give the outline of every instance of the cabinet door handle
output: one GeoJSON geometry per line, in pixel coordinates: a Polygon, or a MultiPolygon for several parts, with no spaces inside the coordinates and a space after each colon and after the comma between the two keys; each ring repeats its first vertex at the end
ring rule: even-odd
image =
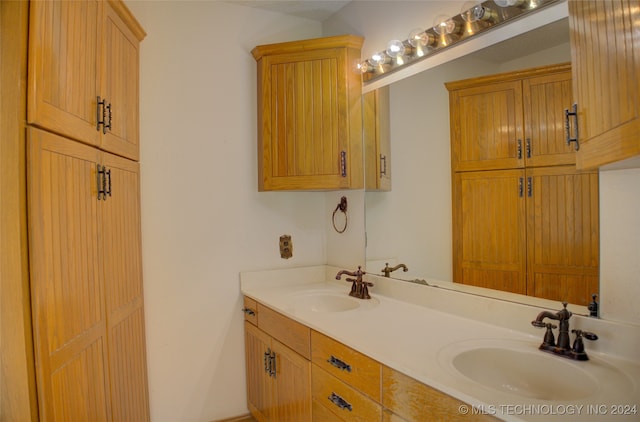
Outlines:
{"type": "Polygon", "coordinates": [[[572,111],[569,111],[569,109],[565,109],[565,122],[566,138],[566,142],[568,146],[573,142],[575,142],[575,151],[579,151],[578,128],[578,120],[577,105],[575,102],[572,107],[572,111]],[[574,116],[574,127],[575,137],[571,138],[571,131],[570,116],[574,116]]]}
{"type": "Polygon", "coordinates": [[[528,177],[527,180],[527,195],[528,197],[532,197],[532,177],[528,177]]]}
{"type": "Polygon", "coordinates": [[[346,159],[346,151],[341,151],[340,154],[340,161],[341,175],[342,177],[346,177],[347,175],[347,171],[346,164],[347,166],[346,159]]]}
{"type": "Polygon", "coordinates": [[[380,155],[380,178],[383,178],[381,177],[386,176],[387,169],[387,165],[386,156],[381,154],[380,155]]]}
{"type": "Polygon", "coordinates": [[[249,308],[242,308],[242,311],[246,314],[250,316],[255,316],[256,314],[254,310],[249,308]]]}
{"type": "Polygon", "coordinates": [[[270,361],[269,366],[269,376],[276,378],[277,372],[276,363],[277,361],[275,352],[271,351],[269,358],[270,361]]]}
{"type": "Polygon", "coordinates": [[[352,411],[352,405],[345,400],[334,392],[332,392],[330,396],[328,398],[330,401],[341,409],[346,409],[350,411],[352,411]]]}
{"type": "Polygon", "coordinates": [[[527,138],[525,142],[526,142],[525,146],[526,152],[526,156],[527,158],[531,158],[532,151],[531,140],[530,138],[527,138]]]}
{"type": "Polygon", "coordinates": [[[105,174],[107,179],[107,181],[105,191],[105,197],[107,194],[110,198],[112,194],[111,189],[111,169],[108,169],[105,174]]]}
{"type": "Polygon", "coordinates": [[[268,350],[264,352],[264,358],[263,356],[264,364],[264,371],[269,373],[270,376],[271,374],[271,368],[270,370],[271,362],[271,358],[270,360],[271,355],[271,351],[270,349],[266,349],[268,350]]]}
{"type": "Polygon", "coordinates": [[[333,366],[343,371],[350,372],[351,372],[351,366],[348,364],[332,355],[331,355],[329,359],[326,361],[328,362],[333,366]]]}
{"type": "Polygon", "coordinates": [[[106,130],[109,129],[109,131],[111,131],[112,125],[111,126],[112,120],[112,107],[110,102],[105,108],[106,108],[108,117],[108,122],[107,124],[103,124],[103,134],[106,134],[106,130]]]}
{"type": "Polygon", "coordinates": [[[517,142],[517,159],[522,159],[522,139],[518,139],[517,142]]]}
{"type": "Polygon", "coordinates": [[[522,177],[519,178],[518,187],[518,191],[519,197],[523,197],[524,189],[524,181],[522,177]]]}

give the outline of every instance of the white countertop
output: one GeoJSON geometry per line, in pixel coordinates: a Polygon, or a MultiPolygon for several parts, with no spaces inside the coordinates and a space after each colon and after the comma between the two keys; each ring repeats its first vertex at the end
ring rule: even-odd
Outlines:
{"type": "MultiPolygon", "coordinates": [[[[562,402],[527,398],[483,386],[459,374],[451,364],[451,355],[470,347],[500,347],[505,344],[515,345],[523,350],[546,354],[537,350],[545,331],[533,329],[530,324],[537,314],[537,309],[523,309],[522,325],[522,331],[484,322],[485,317],[473,317],[475,308],[479,315],[493,312],[500,314],[500,303],[486,303],[487,298],[475,298],[471,294],[461,299],[447,296],[455,293],[432,287],[422,286],[375,277],[364,277],[378,285],[370,289],[372,301],[364,301],[358,309],[338,312],[316,312],[307,307],[296,306],[295,295],[306,292],[319,291],[348,295],[351,284],[334,279],[337,268],[319,266],[295,269],[240,273],[242,293],[303,324],[343,343],[398,371],[469,404],[477,409],[484,409],[504,420],[537,420],[546,419],[553,415],[564,420],[640,420],[640,364],[636,361],[590,350],[591,342],[585,340],[585,348],[590,357],[590,361],[576,362],[550,355],[550,359],[559,359],[595,375],[605,373],[607,369],[617,368],[624,380],[605,376],[598,383],[597,391],[587,399],[562,402]],[[467,310],[464,317],[419,303],[416,297],[421,295],[437,296],[442,305],[451,299],[453,308],[463,307],[467,310]],[[611,415],[617,410],[632,414],[625,416],[611,415]],[[397,298],[412,295],[411,303],[397,298]],[[453,305],[459,299],[465,302],[453,305]]],[[[549,373],[549,383],[554,384],[554,373],[549,373]]]]}

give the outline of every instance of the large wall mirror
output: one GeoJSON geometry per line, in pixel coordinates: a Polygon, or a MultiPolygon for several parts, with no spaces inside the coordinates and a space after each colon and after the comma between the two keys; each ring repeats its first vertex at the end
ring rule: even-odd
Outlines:
{"type": "MultiPolygon", "coordinates": [[[[449,104],[449,93],[445,86],[447,82],[571,61],[568,20],[562,19],[527,33],[395,82],[384,88],[389,90],[380,98],[389,97],[389,129],[391,150],[384,164],[391,179],[391,189],[387,191],[366,190],[365,199],[366,223],[366,255],[368,272],[380,274],[387,263],[392,267],[405,263],[408,271],[401,267],[389,276],[407,280],[423,279],[438,280],[441,286],[545,306],[554,306],[551,302],[531,297],[469,287],[453,282],[452,221],[452,191],[449,104]]],[[[587,308],[580,306],[577,312],[587,313],[587,308]]],[[[373,168],[369,164],[367,177],[373,168]]]]}

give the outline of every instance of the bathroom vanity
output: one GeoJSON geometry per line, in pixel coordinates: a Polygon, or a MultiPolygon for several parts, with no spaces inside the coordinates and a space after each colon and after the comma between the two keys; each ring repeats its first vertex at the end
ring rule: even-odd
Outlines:
{"type": "MultiPolygon", "coordinates": [[[[369,301],[348,296],[350,284],[334,279],[339,267],[318,266],[292,269],[241,273],[241,287],[244,297],[248,400],[250,409],[258,420],[430,421],[434,420],[535,420],[541,416],[562,415],[563,419],[596,420],[617,411],[616,420],[638,420],[640,365],[633,353],[638,350],[639,328],[575,315],[570,320],[573,328],[597,332],[600,339],[585,346],[590,359],[581,363],[538,351],[544,332],[530,325],[542,309],[441,288],[366,275],[366,280],[374,283],[369,301]]],[[[549,301],[553,313],[563,306],[549,301]]]]}

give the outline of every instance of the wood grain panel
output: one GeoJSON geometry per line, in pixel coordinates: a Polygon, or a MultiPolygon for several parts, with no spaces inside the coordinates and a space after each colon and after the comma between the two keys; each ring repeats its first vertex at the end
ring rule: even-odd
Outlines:
{"type": "Polygon", "coordinates": [[[107,331],[109,342],[109,358],[111,381],[112,406],[114,418],[121,420],[149,420],[146,353],[141,255],[139,163],[107,153],[103,153],[101,162],[110,172],[111,195],[104,201],[100,209],[100,215],[103,251],[102,258],[105,277],[105,299],[107,315],[107,331]]]}
{"type": "Polygon", "coordinates": [[[454,224],[453,228],[454,260],[454,282],[492,288],[500,287],[504,290],[519,293],[526,293],[526,230],[524,188],[524,170],[505,170],[501,171],[454,173],[454,224]]]}
{"type": "Polygon", "coordinates": [[[382,370],[383,378],[383,406],[408,421],[415,422],[448,421],[492,421],[497,420],[489,415],[465,414],[461,414],[459,410],[464,403],[390,368],[383,366],[382,370]]]}
{"type": "Polygon", "coordinates": [[[518,156],[518,142],[524,142],[523,131],[522,96],[522,85],[520,81],[507,81],[505,82],[473,87],[451,91],[450,96],[452,152],[452,167],[454,171],[516,168],[524,166],[524,160],[518,156]]]}
{"type": "Polygon", "coordinates": [[[249,322],[245,321],[245,351],[246,373],[247,398],[249,410],[256,419],[261,422],[265,422],[269,420],[272,410],[271,406],[273,390],[271,387],[271,380],[266,372],[264,363],[265,353],[270,349],[271,339],[268,335],[249,322]]]}
{"type": "MultiPolygon", "coordinates": [[[[121,155],[134,160],[139,160],[139,43],[143,38],[138,39],[136,33],[140,33],[130,28],[113,7],[123,8],[122,4],[105,2],[104,6],[103,35],[103,61],[105,68],[103,74],[101,89],[102,95],[111,105],[112,118],[111,123],[111,129],[107,131],[102,140],[102,145],[105,150],[121,155]]],[[[129,21],[130,25],[140,26],[135,22],[129,21]]]]}
{"type": "Polygon", "coordinates": [[[0,6],[0,84],[2,92],[0,96],[0,252],[0,368],[1,380],[0,395],[0,419],[11,421],[38,421],[38,411],[31,317],[31,307],[27,234],[26,162],[27,148],[25,124],[26,120],[27,61],[29,2],[1,1],[0,6]]]}
{"type": "Polygon", "coordinates": [[[96,179],[96,163],[99,157],[98,150],[34,128],[29,128],[28,181],[32,306],[36,356],[40,415],[44,420],[54,419],[59,412],[80,416],[74,419],[63,418],[58,420],[103,420],[110,412],[104,407],[109,402],[106,369],[103,361],[106,357],[106,310],[103,301],[103,279],[100,249],[96,179]],[[79,368],[84,368],[84,374],[76,374],[81,382],[83,376],[90,376],[88,385],[83,386],[82,396],[96,409],[86,409],[94,418],[83,418],[81,409],[67,409],[63,403],[69,399],[70,378],[79,368]]]}
{"type": "MultiPolygon", "coordinates": [[[[566,66],[565,71],[523,80],[523,97],[525,132],[525,158],[527,167],[571,164],[575,164],[575,151],[573,143],[569,147],[566,143],[565,118],[564,110],[572,107],[572,84],[570,66],[566,66]]],[[[555,66],[554,71],[559,70],[555,66]]]]}
{"type": "Polygon", "coordinates": [[[381,378],[381,365],[369,357],[322,334],[312,330],[311,333],[311,361],[316,365],[377,401],[381,400],[380,382],[381,378]],[[349,370],[343,370],[338,368],[330,363],[331,356],[349,365],[349,370]]]}
{"type": "Polygon", "coordinates": [[[531,197],[527,196],[528,232],[528,293],[550,299],[585,305],[591,301],[591,295],[598,292],[599,256],[599,213],[598,176],[597,172],[581,172],[569,167],[527,169],[527,179],[531,181],[531,197]]]}
{"type": "Polygon", "coordinates": [[[311,365],[309,361],[273,338],[270,349],[275,353],[275,370],[273,394],[274,405],[274,414],[271,421],[294,422],[311,422],[311,365]]]}
{"type": "Polygon", "coordinates": [[[350,63],[359,57],[359,50],[352,47],[352,41],[362,39],[354,36],[345,36],[255,47],[252,52],[258,63],[258,98],[259,136],[258,140],[259,190],[310,190],[355,188],[362,187],[362,122],[360,97],[361,91],[360,77],[349,71],[350,63]],[[341,152],[346,154],[346,175],[342,175],[341,152]]]}
{"type": "Polygon", "coordinates": [[[310,330],[309,328],[297,322],[292,320],[277,312],[259,303],[257,304],[259,317],[258,322],[258,327],[262,330],[287,346],[307,359],[310,359],[310,330]]]}
{"type": "Polygon", "coordinates": [[[637,0],[599,1],[582,1],[570,0],[569,4],[571,45],[573,69],[573,91],[578,106],[580,150],[577,154],[577,168],[591,168],[640,155],[640,83],[637,76],[640,72],[640,58],[637,53],[640,46],[640,6],[637,0]]]}
{"type": "Polygon", "coordinates": [[[29,60],[28,118],[30,123],[93,145],[99,145],[100,135],[96,128],[96,98],[99,94],[101,41],[102,5],[99,1],[92,0],[80,2],[51,2],[40,1],[32,3],[30,13],[29,60]]]}
{"type": "Polygon", "coordinates": [[[348,421],[357,421],[366,422],[381,421],[382,415],[382,408],[380,405],[317,366],[318,365],[312,364],[312,394],[313,400],[324,406],[341,420],[348,421]],[[336,394],[351,405],[351,410],[346,409],[342,409],[328,399],[332,394],[336,394]]]}

